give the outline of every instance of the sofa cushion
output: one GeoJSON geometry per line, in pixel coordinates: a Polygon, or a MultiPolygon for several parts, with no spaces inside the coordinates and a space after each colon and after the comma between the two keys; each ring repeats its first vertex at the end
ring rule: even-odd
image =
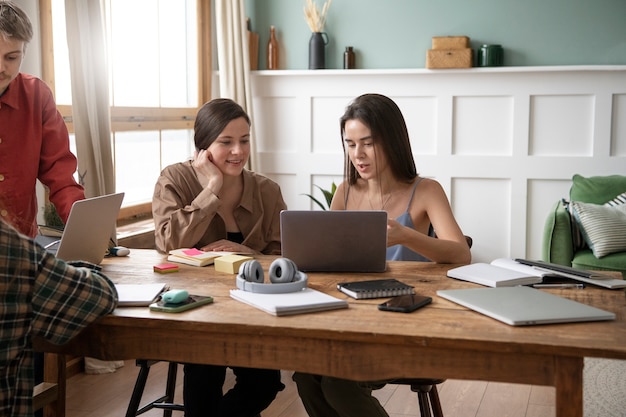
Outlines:
{"type": "Polygon", "coordinates": [[[626,251],[626,204],[620,204],[615,206],[601,205],[581,202],[579,201],[571,201],[570,206],[584,238],[596,257],[601,258],[609,254],[619,252],[626,251]]]}
{"type": "Polygon", "coordinates": [[[572,239],[572,223],[570,220],[570,215],[567,210],[567,205],[565,201],[561,200],[556,203],[549,212],[545,222],[542,244],[542,260],[549,262],[567,266],[571,266],[571,261],[574,255],[574,251],[572,239]]]}
{"type": "Polygon", "coordinates": [[[590,249],[585,249],[577,252],[571,262],[571,266],[575,268],[589,270],[597,270],[620,271],[624,279],[626,279],[626,252],[621,252],[608,255],[600,259],[595,256],[590,249]]]}
{"type": "Polygon", "coordinates": [[[604,204],[610,206],[615,206],[619,205],[626,204],[626,192],[624,192],[613,199],[604,204]]]}
{"type": "Polygon", "coordinates": [[[626,176],[619,175],[603,176],[584,177],[576,173],[572,179],[572,185],[570,189],[570,201],[578,201],[597,204],[603,204],[614,198],[620,194],[626,192],[626,176]]]}

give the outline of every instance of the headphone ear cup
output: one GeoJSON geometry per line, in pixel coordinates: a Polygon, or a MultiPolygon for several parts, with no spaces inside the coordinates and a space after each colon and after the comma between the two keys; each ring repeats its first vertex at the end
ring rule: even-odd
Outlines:
{"type": "Polygon", "coordinates": [[[278,258],[271,263],[269,270],[269,275],[271,283],[285,283],[294,281],[298,272],[297,267],[294,262],[287,258],[278,258]]]}
{"type": "Polygon", "coordinates": [[[239,270],[239,274],[245,281],[259,283],[264,283],[264,273],[261,264],[256,260],[250,260],[245,262],[241,265],[239,270]]]}

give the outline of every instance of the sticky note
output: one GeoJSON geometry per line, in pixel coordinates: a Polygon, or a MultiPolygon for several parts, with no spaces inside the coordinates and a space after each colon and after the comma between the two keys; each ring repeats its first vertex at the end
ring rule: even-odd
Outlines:
{"type": "Polygon", "coordinates": [[[240,266],[246,261],[254,259],[250,256],[232,254],[219,257],[214,260],[215,270],[221,272],[233,274],[238,273],[240,266]]]}
{"type": "Polygon", "coordinates": [[[179,269],[178,265],[171,263],[164,263],[156,265],[153,268],[154,272],[162,273],[162,274],[166,273],[170,273],[179,271],[179,269]]]}

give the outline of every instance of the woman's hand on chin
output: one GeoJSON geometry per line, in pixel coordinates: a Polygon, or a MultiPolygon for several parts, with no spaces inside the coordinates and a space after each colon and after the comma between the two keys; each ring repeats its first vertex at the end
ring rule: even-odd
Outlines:
{"type": "Polygon", "coordinates": [[[223,174],[219,168],[214,164],[211,153],[207,150],[203,149],[194,151],[194,157],[192,165],[197,171],[208,179],[207,188],[211,189],[216,194],[221,190],[223,183],[223,174]]]}

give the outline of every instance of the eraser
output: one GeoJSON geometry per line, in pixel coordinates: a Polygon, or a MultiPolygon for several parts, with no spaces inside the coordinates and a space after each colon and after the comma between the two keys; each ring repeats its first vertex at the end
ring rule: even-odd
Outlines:
{"type": "Polygon", "coordinates": [[[250,256],[231,254],[219,257],[214,260],[215,270],[219,272],[234,274],[238,273],[241,264],[242,264],[246,261],[254,259],[250,256]]]}
{"type": "Polygon", "coordinates": [[[169,263],[164,263],[160,264],[153,266],[154,272],[163,273],[161,274],[167,273],[178,272],[179,270],[179,266],[175,264],[169,263]]]}
{"type": "Polygon", "coordinates": [[[187,300],[189,296],[188,292],[185,290],[179,290],[173,289],[175,290],[170,290],[162,294],[161,298],[165,303],[172,304],[178,304],[183,302],[187,300]]]}

